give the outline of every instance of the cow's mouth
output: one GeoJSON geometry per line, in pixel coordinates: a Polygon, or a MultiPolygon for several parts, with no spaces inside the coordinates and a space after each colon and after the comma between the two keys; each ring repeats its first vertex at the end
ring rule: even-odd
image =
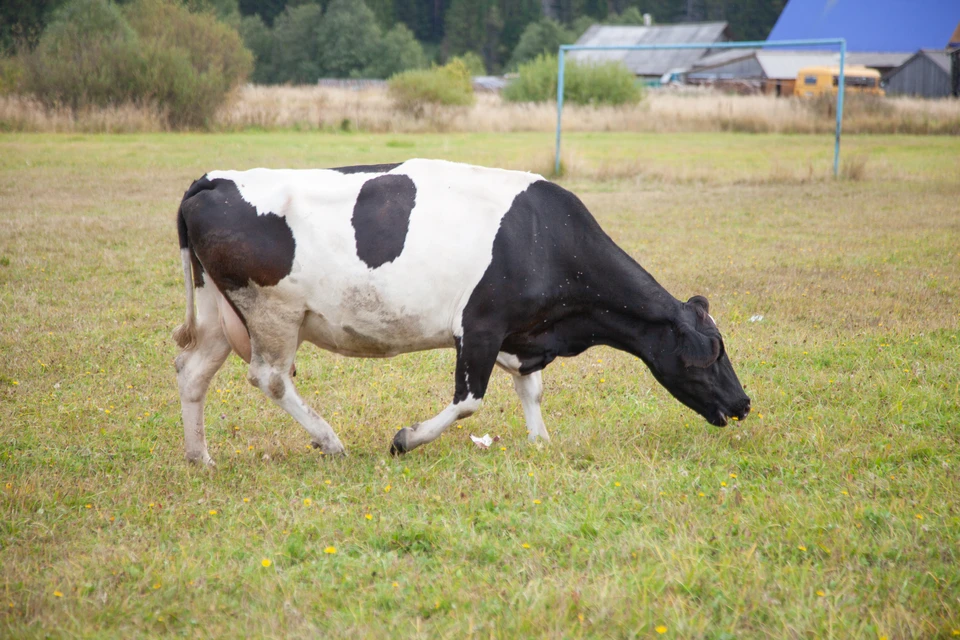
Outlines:
{"type": "Polygon", "coordinates": [[[746,398],[735,405],[731,410],[718,410],[716,414],[711,418],[707,419],[710,424],[719,427],[726,427],[731,419],[738,421],[744,420],[750,412],[751,408],[750,398],[746,398]]]}

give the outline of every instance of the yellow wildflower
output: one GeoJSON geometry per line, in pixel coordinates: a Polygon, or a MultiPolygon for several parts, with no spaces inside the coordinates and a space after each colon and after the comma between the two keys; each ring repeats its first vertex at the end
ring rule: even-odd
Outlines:
{"type": "Polygon", "coordinates": [[[335,554],[337,551],[335,547],[333,546],[329,546],[324,549],[324,553],[329,554],[335,554]]]}
{"type": "Polygon", "coordinates": [[[261,560],[261,565],[266,568],[270,567],[272,563],[270,559],[265,558],[261,560]]]}

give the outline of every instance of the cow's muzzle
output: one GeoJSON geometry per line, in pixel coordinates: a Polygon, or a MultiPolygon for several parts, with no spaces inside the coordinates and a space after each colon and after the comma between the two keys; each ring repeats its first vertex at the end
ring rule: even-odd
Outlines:
{"type": "Polygon", "coordinates": [[[719,410],[715,416],[708,418],[708,422],[714,426],[723,427],[727,426],[728,422],[732,418],[738,421],[744,420],[751,410],[751,400],[747,397],[745,397],[736,403],[728,410],[719,410]]]}

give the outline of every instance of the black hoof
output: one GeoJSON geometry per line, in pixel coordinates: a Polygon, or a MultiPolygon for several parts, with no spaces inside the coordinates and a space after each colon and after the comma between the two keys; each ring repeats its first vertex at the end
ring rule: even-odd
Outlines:
{"type": "Polygon", "coordinates": [[[390,454],[393,456],[403,455],[409,451],[407,444],[407,436],[411,430],[407,426],[397,432],[390,446],[390,454]]]}

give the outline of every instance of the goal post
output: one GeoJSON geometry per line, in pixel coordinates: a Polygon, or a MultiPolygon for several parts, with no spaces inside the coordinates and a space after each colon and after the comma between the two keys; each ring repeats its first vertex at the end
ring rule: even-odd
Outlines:
{"type": "Polygon", "coordinates": [[[560,162],[562,119],[564,96],[565,56],[566,52],[625,50],[635,51],[654,50],[703,49],[708,50],[727,49],[794,48],[817,46],[839,46],[839,71],[836,110],[835,143],[833,169],[834,177],[839,176],[839,161],[845,86],[845,73],[846,41],[843,37],[829,39],[809,39],[765,41],[664,44],[636,45],[560,45],[558,56],[557,107],[555,162],[555,174],[560,175],[560,162]]]}

